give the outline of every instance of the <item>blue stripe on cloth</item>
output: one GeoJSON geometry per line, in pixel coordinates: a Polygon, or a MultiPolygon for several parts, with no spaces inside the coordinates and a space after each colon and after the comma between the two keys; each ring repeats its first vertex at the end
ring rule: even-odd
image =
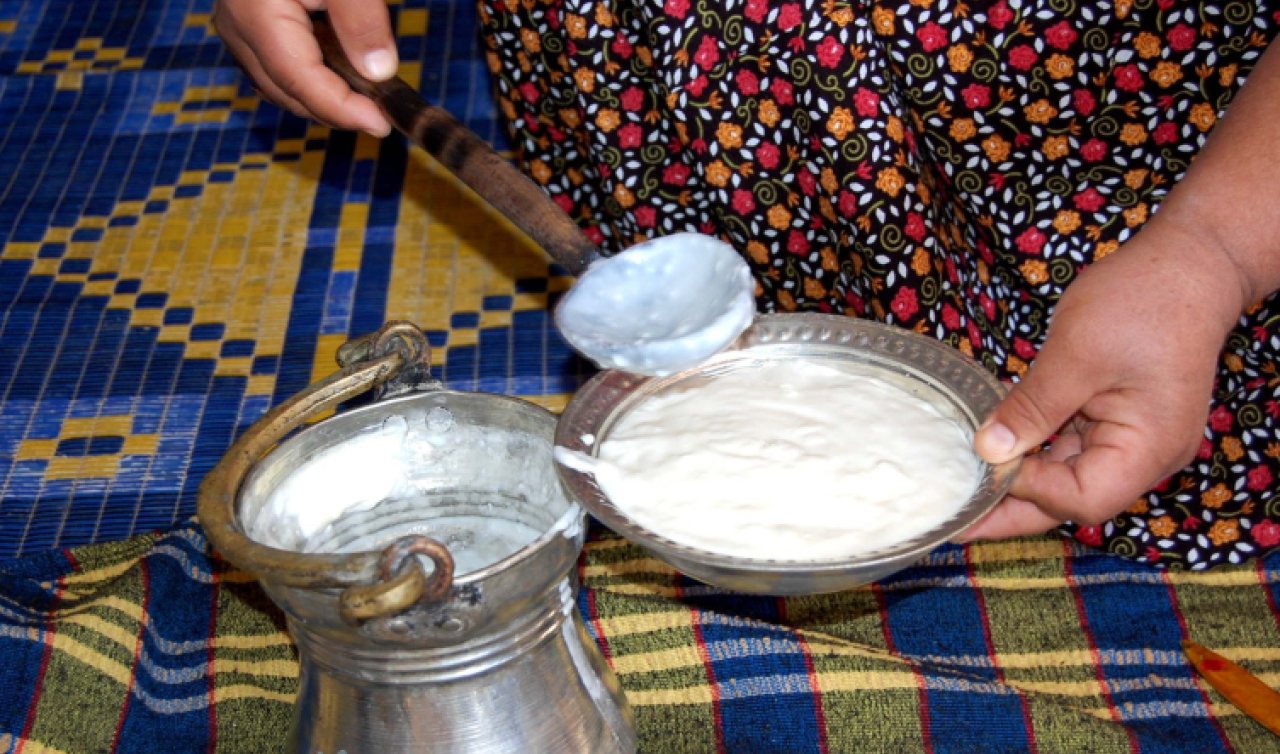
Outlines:
{"type": "Polygon", "coordinates": [[[193,546],[193,540],[171,535],[160,541],[150,556],[144,559],[142,572],[146,578],[149,623],[144,631],[140,657],[134,668],[135,678],[119,739],[119,752],[144,752],[151,754],[206,751],[209,747],[210,729],[209,704],[212,682],[208,642],[213,626],[216,586],[206,581],[191,578],[192,563],[206,566],[206,555],[193,546]],[[182,609],[162,609],[164,605],[182,604],[182,609]]]}
{"type": "MultiPolygon", "coordinates": [[[[895,581],[901,578],[950,580],[959,579],[969,584],[967,565],[963,559],[927,561],[899,577],[890,577],[882,581],[883,619],[896,650],[910,658],[953,655],[991,656],[985,619],[977,591],[971,587],[962,589],[894,589],[895,581]]],[[[1017,694],[975,694],[953,681],[972,681],[998,684],[1002,677],[994,665],[966,667],[962,678],[923,662],[926,684],[923,701],[928,717],[929,738],[935,754],[970,752],[1020,752],[1029,751],[1022,696],[1017,694]]]]}
{"type": "MultiPolygon", "coordinates": [[[[1088,630],[1091,640],[1104,636],[1106,644],[1097,646],[1102,653],[1166,648],[1177,653],[1183,638],[1180,617],[1165,577],[1149,567],[1093,551],[1080,551],[1068,561],[1084,611],[1082,626],[1088,630]],[[1134,581],[1094,580],[1095,575],[1133,573],[1157,578],[1134,581]]],[[[1187,684],[1155,689],[1141,682],[1151,673],[1147,663],[1103,663],[1100,671],[1119,714],[1141,752],[1182,751],[1223,751],[1226,746],[1217,723],[1206,714],[1206,698],[1192,681],[1193,670],[1183,662],[1187,684]]]]}
{"type": "Polygon", "coordinates": [[[359,336],[377,330],[387,319],[389,314],[397,318],[404,318],[400,313],[387,313],[387,299],[395,250],[392,231],[396,227],[402,188],[408,162],[407,143],[399,136],[382,140],[368,195],[368,212],[366,230],[349,331],[349,336],[359,336]]]}
{"type": "Polygon", "coordinates": [[[61,573],[68,569],[67,557],[60,551],[47,551],[37,556],[18,561],[9,561],[0,566],[0,591],[7,599],[0,601],[0,646],[3,650],[4,683],[0,683],[0,731],[20,731],[24,729],[32,702],[38,696],[48,635],[43,611],[57,607],[53,590],[43,583],[47,573],[61,573]]]}
{"type": "MultiPolygon", "coordinates": [[[[802,754],[821,751],[821,738],[814,690],[811,685],[802,646],[791,631],[778,625],[782,617],[776,600],[716,590],[689,600],[699,611],[701,636],[718,690],[721,727],[725,752],[772,751],[802,754]]],[[[696,584],[685,577],[679,576],[684,584],[696,584]]]]}

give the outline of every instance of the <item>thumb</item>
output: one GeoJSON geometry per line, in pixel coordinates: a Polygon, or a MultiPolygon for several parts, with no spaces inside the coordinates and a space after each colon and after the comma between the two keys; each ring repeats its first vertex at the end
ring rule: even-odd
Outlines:
{"type": "Polygon", "coordinates": [[[1039,446],[1055,433],[1080,410],[1093,394],[1092,381],[1093,372],[1079,360],[1066,357],[1053,347],[1050,338],[1041,350],[1025,378],[1013,386],[975,433],[974,448],[987,463],[998,464],[1014,459],[1039,446]]]}
{"type": "Polygon", "coordinates": [[[388,9],[384,2],[369,2],[365,0],[328,0],[328,15],[346,56],[364,77],[374,82],[388,80],[396,74],[399,63],[395,40],[392,33],[388,9]]]}

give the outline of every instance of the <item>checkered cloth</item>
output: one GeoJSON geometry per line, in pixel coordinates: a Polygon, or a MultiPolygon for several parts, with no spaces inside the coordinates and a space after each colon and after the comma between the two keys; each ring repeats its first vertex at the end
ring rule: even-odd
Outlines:
{"type": "MultiPolygon", "coordinates": [[[[690,581],[625,541],[597,531],[584,552],[578,608],[621,681],[636,714],[642,753],[954,752],[1260,752],[1280,750],[1280,741],[1200,683],[1178,649],[1184,636],[1213,646],[1276,685],[1280,556],[1253,567],[1194,574],[1165,574],[1048,538],[940,549],[912,569],[875,585],[834,595],[784,599],[738,595],[690,581]]],[[[262,752],[279,750],[287,729],[296,684],[297,660],[279,614],[248,575],[211,556],[199,529],[188,525],[162,534],[21,559],[0,569],[0,751],[262,752]]]]}

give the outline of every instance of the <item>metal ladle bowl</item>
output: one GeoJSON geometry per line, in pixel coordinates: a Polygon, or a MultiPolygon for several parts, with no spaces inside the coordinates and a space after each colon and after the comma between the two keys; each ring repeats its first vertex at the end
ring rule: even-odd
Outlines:
{"type": "MultiPolygon", "coordinates": [[[[598,374],[576,393],[557,423],[556,446],[594,456],[618,421],[648,398],[675,387],[690,387],[730,371],[770,361],[805,360],[852,369],[883,379],[932,404],[972,432],[1005,394],[1000,382],[976,362],[936,340],[892,326],[835,315],[809,314],[778,314],[758,317],[734,344],[698,367],[664,378],[645,377],[613,370],[598,374]]],[[[1021,462],[1016,460],[996,466],[984,465],[980,485],[952,518],[919,536],[870,552],[839,559],[815,560],[780,560],[737,557],[686,545],[639,524],[607,497],[593,476],[559,463],[560,475],[570,492],[586,510],[623,537],[648,549],[659,559],[702,582],[742,592],[779,595],[800,595],[839,591],[866,584],[903,569],[974,524],[1004,496],[1021,462]]],[[[779,516],[786,516],[785,501],[780,501],[779,516]]]]}

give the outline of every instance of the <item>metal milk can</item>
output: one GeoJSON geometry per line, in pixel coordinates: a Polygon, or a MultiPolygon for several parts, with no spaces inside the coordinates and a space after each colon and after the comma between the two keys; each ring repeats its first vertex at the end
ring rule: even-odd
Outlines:
{"type": "Polygon", "coordinates": [[[343,369],[269,411],[235,443],[201,486],[198,515],[214,547],[230,562],[256,575],[267,594],[283,609],[300,657],[300,687],[288,743],[288,751],[329,754],[371,752],[634,752],[637,743],[627,701],[575,608],[576,561],[584,542],[583,511],[565,495],[551,458],[555,416],[531,403],[508,397],[447,390],[429,378],[429,350],[423,333],[408,323],[389,323],[376,333],[344,345],[337,356],[343,369]],[[374,387],[379,399],[294,432],[304,422],[374,387]]]}

